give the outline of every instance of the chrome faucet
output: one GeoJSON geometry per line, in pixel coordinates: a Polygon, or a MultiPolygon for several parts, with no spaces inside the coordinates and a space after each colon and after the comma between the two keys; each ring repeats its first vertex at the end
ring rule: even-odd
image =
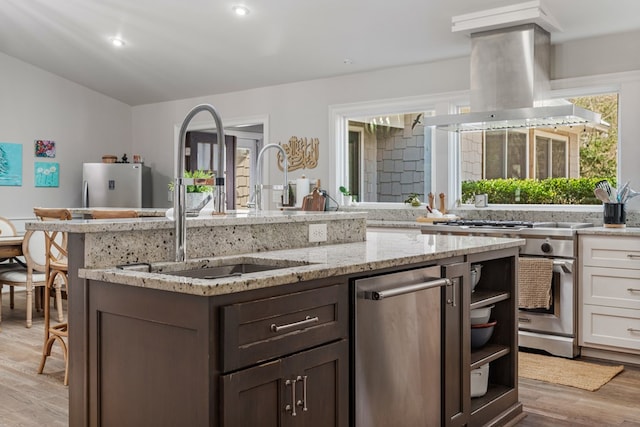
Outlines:
{"type": "Polygon", "coordinates": [[[283,156],[284,180],[284,185],[282,186],[283,196],[282,201],[283,205],[288,205],[289,201],[288,178],[288,158],[284,148],[277,144],[266,144],[260,151],[257,158],[257,169],[256,177],[257,184],[255,185],[254,198],[254,203],[257,211],[263,210],[262,201],[262,188],[268,188],[279,189],[279,186],[265,186],[262,182],[262,158],[265,151],[270,148],[274,148],[279,150],[283,156]]]}
{"type": "Polygon", "coordinates": [[[225,212],[225,199],[226,193],[225,189],[224,168],[225,140],[224,131],[221,119],[219,115],[213,106],[208,104],[201,104],[193,108],[186,116],[181,126],[179,133],[177,160],[177,176],[175,180],[174,210],[175,224],[175,257],[177,262],[185,261],[186,257],[186,205],[185,196],[187,184],[193,184],[193,179],[187,179],[183,178],[185,169],[184,164],[186,137],[186,133],[188,125],[195,115],[202,111],[207,111],[213,116],[215,123],[217,132],[218,154],[218,164],[217,173],[215,181],[215,190],[214,207],[215,211],[221,213],[225,212]]]}

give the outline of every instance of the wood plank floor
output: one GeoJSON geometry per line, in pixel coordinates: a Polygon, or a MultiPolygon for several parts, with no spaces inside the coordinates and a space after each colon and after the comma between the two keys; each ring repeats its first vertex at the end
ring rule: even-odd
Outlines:
{"type": "MultiPolygon", "coordinates": [[[[68,388],[62,385],[64,365],[59,347],[55,346],[42,375],[36,374],[42,349],[43,333],[42,313],[34,313],[33,328],[25,328],[25,302],[23,293],[16,291],[16,308],[10,311],[8,294],[3,294],[0,339],[0,427],[17,427],[68,426],[68,388]]],[[[597,391],[593,392],[526,379],[520,379],[520,397],[527,417],[515,425],[519,427],[607,426],[640,427],[640,368],[627,366],[624,371],[597,391]]]]}

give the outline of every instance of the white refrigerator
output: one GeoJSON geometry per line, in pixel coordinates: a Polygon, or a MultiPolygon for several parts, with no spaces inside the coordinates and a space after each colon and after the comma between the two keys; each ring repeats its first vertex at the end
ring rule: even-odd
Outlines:
{"type": "Polygon", "coordinates": [[[152,207],[151,174],[150,168],[138,163],[84,163],[83,168],[82,204],[84,208],[99,207],[143,208],[152,207]]]}

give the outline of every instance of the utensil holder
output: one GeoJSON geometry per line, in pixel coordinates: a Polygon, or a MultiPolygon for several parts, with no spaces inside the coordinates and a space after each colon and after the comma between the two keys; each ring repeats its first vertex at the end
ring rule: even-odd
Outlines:
{"type": "Polygon", "coordinates": [[[604,227],[613,228],[622,228],[626,226],[626,211],[624,203],[604,203],[603,207],[603,211],[604,227]]]}

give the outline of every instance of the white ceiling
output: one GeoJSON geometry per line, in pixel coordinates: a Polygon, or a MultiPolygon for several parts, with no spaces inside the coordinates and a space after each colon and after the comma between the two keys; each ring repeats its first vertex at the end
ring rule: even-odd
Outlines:
{"type": "MultiPolygon", "coordinates": [[[[249,0],[238,2],[231,0],[0,0],[0,51],[131,105],[137,105],[241,90],[469,55],[470,43],[466,36],[451,32],[451,17],[459,15],[524,2],[519,0],[249,0]],[[232,14],[231,7],[239,2],[247,5],[252,12],[242,19],[232,14]],[[128,43],[124,48],[115,49],[107,41],[117,34],[128,43]]],[[[551,34],[552,44],[592,36],[640,29],[640,0],[554,0],[546,2],[547,8],[563,30],[551,34]]]]}

